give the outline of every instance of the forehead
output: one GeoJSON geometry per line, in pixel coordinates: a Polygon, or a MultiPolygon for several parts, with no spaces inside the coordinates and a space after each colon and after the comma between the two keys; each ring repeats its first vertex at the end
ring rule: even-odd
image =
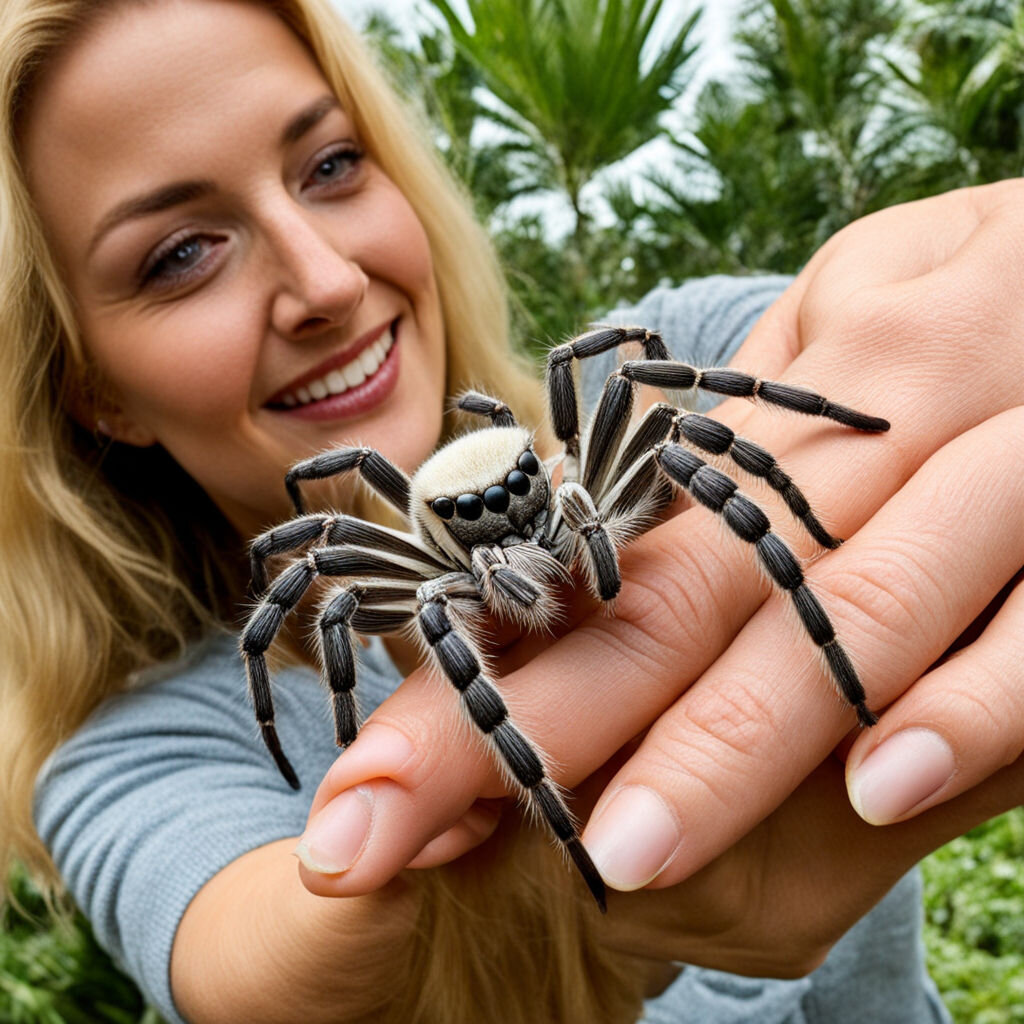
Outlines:
{"type": "Polygon", "coordinates": [[[299,107],[327,91],[323,77],[301,42],[269,11],[253,4],[231,0],[167,0],[150,4],[119,4],[65,50],[44,74],[32,102],[23,132],[28,181],[46,222],[57,225],[58,242],[95,224],[106,210],[125,197],[179,177],[217,177],[219,158],[226,157],[233,144],[263,139],[271,125],[275,144],[281,127],[299,107]]]}

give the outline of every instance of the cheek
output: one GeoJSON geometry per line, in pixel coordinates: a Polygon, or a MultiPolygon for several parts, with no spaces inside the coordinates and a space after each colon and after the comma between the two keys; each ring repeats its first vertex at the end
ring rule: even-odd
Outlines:
{"type": "Polygon", "coordinates": [[[380,211],[373,219],[373,235],[374,261],[379,267],[377,275],[405,291],[415,300],[436,302],[436,290],[433,263],[427,234],[413,209],[397,187],[389,181],[382,187],[385,191],[377,205],[380,211]]]}
{"type": "Polygon", "coordinates": [[[258,350],[258,324],[253,320],[252,305],[238,289],[224,289],[201,300],[174,310],[174,316],[158,314],[119,323],[115,318],[96,325],[92,337],[103,340],[89,346],[105,378],[114,386],[115,398],[125,412],[149,426],[169,428],[229,423],[248,407],[249,391],[258,350]]]}

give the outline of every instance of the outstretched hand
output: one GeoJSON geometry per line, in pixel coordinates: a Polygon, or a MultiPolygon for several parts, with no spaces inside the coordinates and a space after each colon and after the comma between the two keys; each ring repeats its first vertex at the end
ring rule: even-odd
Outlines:
{"type": "MultiPolygon", "coordinates": [[[[759,578],[749,547],[726,537],[717,518],[691,507],[640,538],[622,552],[623,588],[612,616],[584,611],[574,630],[535,656],[529,638],[506,652],[501,683],[515,718],[550,756],[559,782],[575,787],[645,729],[644,739],[604,788],[583,838],[609,885],[624,890],[680,884],[692,906],[698,888],[714,903],[721,871],[757,873],[769,835],[803,844],[806,884],[819,878],[823,942],[832,941],[916,859],[959,831],[1024,799],[1024,693],[1019,672],[1024,656],[1024,391],[1024,316],[1024,185],[1008,182],[895,207],[856,223],[833,237],[761,321],[732,363],[761,377],[800,384],[892,422],[889,434],[872,436],[731,400],[714,415],[779,457],[830,528],[849,541],[808,565],[807,577],[855,663],[881,721],[844,747],[853,806],[871,823],[916,820],[880,832],[835,805],[841,768],[830,756],[853,726],[853,714],[831,694],[816,653],[785,598],[759,578]],[[841,868],[861,854],[875,866],[858,874],[841,868]],[[952,656],[939,660],[974,623],[975,630],[952,656]]],[[[459,720],[457,701],[422,669],[385,702],[325,777],[313,804],[306,840],[321,871],[300,868],[307,888],[323,895],[356,895],[377,889],[407,865],[428,866],[454,858],[488,836],[497,816],[485,799],[505,792],[487,756],[459,720]]],[[[757,492],[775,524],[804,556],[815,553],[786,512],[757,492]]],[[[668,956],[707,963],[697,948],[668,956]]]]}

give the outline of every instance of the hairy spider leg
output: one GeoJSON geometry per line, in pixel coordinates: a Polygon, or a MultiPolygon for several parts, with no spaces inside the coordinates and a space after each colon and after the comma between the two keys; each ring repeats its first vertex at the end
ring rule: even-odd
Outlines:
{"type": "Polygon", "coordinates": [[[523,549],[523,544],[514,549],[504,549],[499,545],[482,545],[475,545],[470,554],[470,568],[486,606],[506,618],[510,618],[528,630],[539,631],[544,629],[555,612],[549,590],[542,581],[530,577],[509,564],[509,551],[523,549]]]}
{"type": "Polygon", "coordinates": [[[572,365],[572,361],[595,356],[627,343],[640,343],[643,347],[645,358],[649,360],[667,360],[672,359],[660,334],[641,327],[613,327],[599,326],[582,335],[549,351],[547,361],[546,382],[551,420],[556,436],[564,444],[563,480],[578,482],[580,449],[579,405],[572,365]]]}
{"type": "Polygon", "coordinates": [[[550,778],[535,747],[510,719],[507,707],[496,686],[485,674],[471,638],[455,625],[448,613],[450,590],[464,583],[467,573],[453,573],[427,582],[419,590],[418,627],[444,675],[460,694],[462,706],[472,723],[484,736],[497,756],[498,762],[526,796],[530,807],[540,815],[575,864],[602,912],[606,911],[605,887],[600,875],[580,840],[577,824],[557,787],[550,778]]]}
{"type": "MultiPolygon", "coordinates": [[[[278,575],[251,616],[241,635],[240,642],[251,698],[264,741],[282,774],[294,789],[300,788],[299,780],[283,751],[276,731],[269,673],[265,654],[276,638],[287,616],[303,598],[317,577],[383,577],[393,582],[412,581],[418,585],[438,572],[436,560],[422,551],[415,537],[409,536],[406,548],[400,555],[347,545],[314,548],[278,575]]],[[[351,676],[346,673],[344,652],[328,666],[324,659],[336,652],[336,644],[341,643],[340,633],[333,632],[325,648],[321,629],[321,662],[324,682],[331,693],[335,719],[336,737],[340,746],[346,746],[355,736],[349,723],[355,721],[354,693],[354,668],[351,676]]],[[[357,536],[376,537],[378,532],[391,535],[387,539],[397,546],[402,535],[346,516],[338,516],[334,525],[340,536],[355,531],[357,536]]],[[[349,609],[342,600],[332,611],[332,615],[346,617],[361,631],[372,632],[373,613],[369,612],[363,621],[354,620],[357,608],[349,609]]],[[[364,592],[351,587],[349,592],[357,598],[364,592]]],[[[410,621],[412,611],[402,621],[410,621]]]]}
{"type": "MultiPolygon", "coordinates": [[[[635,382],[667,389],[682,390],[696,388],[737,397],[758,397],[781,407],[811,415],[822,416],[867,432],[883,432],[889,429],[889,422],[828,402],[825,398],[807,390],[760,379],[729,369],[700,370],[682,362],[638,361],[624,362],[617,372],[635,382]]],[[[683,438],[699,450],[716,455],[726,455],[745,472],[763,480],[780,495],[789,509],[816,542],[827,549],[835,549],[843,543],[824,528],[801,490],[767,450],[746,438],[738,437],[730,428],[708,416],[677,409],[677,415],[671,429],[671,440],[678,441],[683,438]]]]}
{"type": "Polygon", "coordinates": [[[556,511],[561,512],[562,520],[568,530],[583,542],[577,549],[591,592],[605,602],[609,602],[616,597],[621,587],[621,576],[615,546],[605,529],[602,519],[589,492],[578,483],[568,482],[560,485],[555,494],[556,511]]]}
{"type": "Polygon", "coordinates": [[[258,595],[267,588],[266,560],[272,556],[292,552],[319,538],[320,546],[348,544],[368,547],[427,563],[441,572],[447,571],[448,565],[442,561],[412,534],[382,526],[346,514],[334,512],[308,515],[273,528],[256,538],[250,545],[250,556],[253,592],[258,595]]]}
{"type": "Polygon", "coordinates": [[[807,586],[798,559],[782,539],[772,532],[769,518],[753,501],[738,492],[738,485],[727,475],[713,468],[692,452],[675,442],[663,442],[653,449],[657,463],[670,479],[683,488],[703,505],[721,516],[735,535],[754,546],[760,562],[774,583],[789,593],[801,621],[813,641],[822,651],[840,695],[854,708],[861,726],[872,726],[878,718],[866,705],[866,694],[849,657],[837,638],[832,624],[820,603],[807,586]]]}
{"type": "Polygon", "coordinates": [[[493,426],[500,427],[516,427],[517,423],[511,409],[502,401],[475,391],[468,391],[459,396],[455,406],[460,410],[477,415],[490,417],[493,426]]]}
{"type": "Polygon", "coordinates": [[[265,532],[253,540],[250,545],[251,588],[253,593],[258,596],[266,590],[268,583],[266,564],[267,559],[275,555],[292,552],[319,538],[323,539],[326,530],[335,517],[331,514],[312,514],[286,522],[265,532]]]}
{"type": "Polygon", "coordinates": [[[305,510],[299,487],[300,481],[330,478],[357,469],[362,479],[376,492],[392,504],[404,517],[408,518],[409,508],[410,480],[399,468],[373,448],[339,448],[328,450],[298,463],[290,469],[286,476],[285,485],[297,514],[302,516],[305,510]]]}
{"type": "Polygon", "coordinates": [[[809,389],[759,378],[738,370],[727,368],[699,369],[677,361],[671,361],[671,367],[666,367],[665,361],[645,359],[624,362],[618,371],[642,383],[653,383],[658,386],[684,390],[692,388],[731,397],[753,398],[810,416],[826,418],[871,434],[890,430],[889,422],[834,403],[809,389]],[[658,379],[672,380],[670,384],[657,383],[658,379]],[[655,379],[647,379],[651,373],[655,379]]]}

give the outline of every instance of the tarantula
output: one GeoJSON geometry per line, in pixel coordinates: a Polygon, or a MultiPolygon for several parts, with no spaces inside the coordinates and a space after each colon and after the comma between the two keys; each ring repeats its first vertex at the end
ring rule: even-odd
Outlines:
{"type": "Polygon", "coordinates": [[[374,449],[353,447],[325,451],[294,466],[284,480],[298,517],[259,536],[251,545],[252,586],[263,595],[240,639],[250,693],[265,742],[282,774],[295,789],[300,785],[276,735],[266,654],[287,616],[319,576],[339,579],[318,614],[319,660],[332,704],[338,746],[348,746],[357,734],[355,637],[409,631],[420,639],[443,676],[455,687],[469,721],[490,744],[496,761],[572,858],[602,911],[605,906],[604,883],[581,842],[577,825],[535,745],[512,721],[474,637],[474,626],[486,609],[531,631],[547,628],[557,612],[554,586],[577,568],[600,601],[610,602],[621,589],[617,548],[654,525],[678,487],[720,516],[735,535],[752,545],[767,575],[790,596],[809,636],[822,651],[837,688],[864,726],[875,722],[860,681],[824,609],[806,585],[799,560],[773,530],[765,512],[737,490],[737,483],[689,449],[730,458],[741,470],[773,488],[814,539],[828,549],[842,543],[826,531],[795,484],[769,452],[714,419],[664,403],[655,404],[630,426],[638,383],[673,391],[689,389],[753,398],[869,432],[887,431],[889,423],[835,404],[809,390],[757,378],[734,369],[699,369],[672,359],[659,334],[642,328],[599,327],[549,352],[546,380],[552,425],[565,450],[547,465],[534,453],[532,434],[518,425],[506,403],[472,391],[460,396],[458,408],[491,419],[491,427],[461,435],[431,456],[410,479],[374,449]],[[354,471],[407,519],[409,531],[399,531],[336,512],[305,514],[299,484],[354,471]],[[608,377],[594,415],[581,438],[573,362],[630,342],[642,344],[645,359],[625,362],[608,377]],[[267,588],[266,558],[305,549],[267,588]],[[561,461],[562,481],[554,487],[548,470],[561,461]]]}

